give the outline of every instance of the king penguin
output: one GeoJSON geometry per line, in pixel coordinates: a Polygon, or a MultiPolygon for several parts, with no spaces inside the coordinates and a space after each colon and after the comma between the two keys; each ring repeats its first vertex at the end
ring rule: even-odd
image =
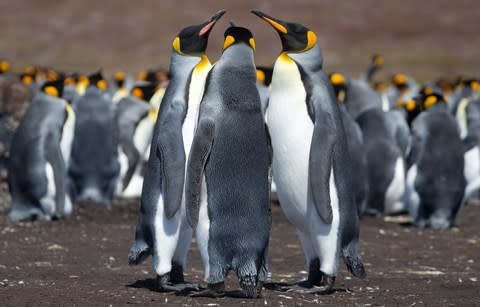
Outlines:
{"type": "Polygon", "coordinates": [[[8,182],[12,200],[12,206],[8,218],[13,221],[32,220],[50,220],[54,218],[61,218],[68,217],[72,211],[72,203],[67,192],[66,178],[75,123],[75,116],[69,103],[61,98],[63,89],[63,79],[44,83],[28,109],[24,117],[14,135],[11,146],[11,159],[8,174],[8,182]]]}
{"type": "Polygon", "coordinates": [[[408,158],[409,169],[407,175],[407,185],[409,192],[409,210],[415,226],[420,227],[430,226],[439,229],[445,229],[453,226],[454,220],[460,208],[464,195],[466,184],[464,173],[464,152],[458,128],[454,117],[450,114],[444,97],[438,93],[434,93],[417,97],[425,110],[412,121],[412,143],[408,158]]]}
{"type": "Polygon", "coordinates": [[[263,117],[260,99],[256,86],[256,73],[254,61],[255,42],[251,32],[246,28],[231,26],[224,33],[224,44],[222,56],[209,72],[204,97],[201,103],[198,124],[189,158],[187,170],[186,195],[187,215],[190,224],[195,231],[205,271],[205,277],[209,288],[193,296],[208,296],[219,297],[225,294],[224,282],[230,270],[234,271],[239,279],[245,297],[255,298],[260,296],[263,284],[267,277],[267,250],[270,229],[269,180],[271,154],[268,134],[263,117]]]}
{"type": "Polygon", "coordinates": [[[170,67],[171,79],[161,103],[154,130],[148,163],[144,179],[141,197],[141,206],[136,231],[135,240],[129,254],[129,265],[138,264],[150,254],[153,258],[153,268],[157,276],[157,290],[162,291],[174,291],[179,290],[179,284],[184,282],[183,271],[186,265],[186,258],[192,235],[192,230],[186,221],[184,195],[184,184],[186,160],[193,138],[199,105],[202,97],[206,78],[211,65],[205,53],[209,35],[215,24],[226,11],[219,11],[207,21],[201,24],[183,28],[173,42],[170,67]]]}
{"type": "Polygon", "coordinates": [[[288,219],[294,224],[305,254],[309,272],[308,281],[280,289],[317,293],[332,293],[338,269],[338,258],[341,253],[351,273],[358,277],[364,277],[365,273],[361,258],[359,243],[359,218],[354,200],[353,185],[350,174],[351,164],[339,108],[327,76],[323,70],[323,56],[315,33],[301,24],[285,22],[258,11],[252,12],[273,27],[279,35],[282,43],[282,52],[275,62],[272,80],[272,91],[270,97],[267,122],[271,137],[274,155],[272,169],[281,206],[288,219]]]}

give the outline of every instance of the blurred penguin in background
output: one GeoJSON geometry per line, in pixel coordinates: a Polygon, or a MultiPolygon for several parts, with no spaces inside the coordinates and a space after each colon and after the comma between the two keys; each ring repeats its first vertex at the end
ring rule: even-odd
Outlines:
{"type": "Polygon", "coordinates": [[[74,101],[74,109],[77,116],[75,127],[75,134],[72,148],[71,163],[69,169],[69,186],[74,201],[91,201],[106,204],[109,208],[115,191],[120,168],[118,160],[118,134],[115,128],[114,114],[114,107],[105,92],[109,86],[100,71],[88,76],[88,85],[84,94],[74,101]]]}

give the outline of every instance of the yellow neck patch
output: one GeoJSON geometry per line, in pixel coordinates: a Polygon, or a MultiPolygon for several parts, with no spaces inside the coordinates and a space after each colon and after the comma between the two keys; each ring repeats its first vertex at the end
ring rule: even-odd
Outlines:
{"type": "Polygon", "coordinates": [[[122,71],[117,71],[114,75],[114,79],[118,81],[122,81],[125,80],[125,73],[122,71]]]}
{"type": "Polygon", "coordinates": [[[428,96],[424,101],[424,107],[427,108],[431,107],[432,106],[438,102],[438,101],[437,97],[433,96],[428,96]]]}
{"type": "Polygon", "coordinates": [[[139,98],[139,99],[143,99],[144,95],[142,90],[139,88],[133,88],[131,92],[133,96],[139,98]]]}
{"type": "Polygon", "coordinates": [[[177,53],[182,54],[182,52],[180,46],[180,38],[178,37],[176,37],[173,42],[173,45],[172,43],[173,48],[177,53]]]}
{"type": "Polygon", "coordinates": [[[335,73],[330,76],[330,80],[333,85],[340,85],[345,84],[345,79],[343,75],[339,73],[335,73]]]}
{"type": "Polygon", "coordinates": [[[384,61],[383,57],[379,56],[377,56],[374,60],[374,64],[376,67],[380,67],[382,66],[384,61]]]}
{"type": "Polygon", "coordinates": [[[44,88],[43,91],[49,95],[55,97],[59,97],[59,93],[57,89],[53,86],[48,86],[44,88]]]}
{"type": "Polygon", "coordinates": [[[71,77],[67,77],[64,81],[64,85],[68,86],[70,85],[74,85],[75,83],[73,78],[71,77]]]}
{"type": "Polygon", "coordinates": [[[22,78],[22,83],[26,85],[30,85],[33,81],[33,78],[29,75],[24,75],[22,78]]]}
{"type": "Polygon", "coordinates": [[[0,64],[0,71],[3,72],[8,72],[10,68],[10,66],[9,62],[5,61],[1,61],[0,64]]]}
{"type": "Polygon", "coordinates": [[[104,80],[99,80],[96,85],[99,89],[104,91],[105,90],[106,90],[108,86],[106,81],[104,80]]]}
{"type": "Polygon", "coordinates": [[[262,84],[265,84],[265,73],[261,70],[257,69],[256,72],[256,77],[258,82],[262,84]]]}
{"type": "Polygon", "coordinates": [[[414,110],[416,106],[416,104],[414,100],[408,100],[405,105],[406,108],[408,112],[410,112],[414,110]]]}
{"type": "Polygon", "coordinates": [[[405,75],[401,74],[398,74],[394,76],[393,81],[394,83],[398,85],[399,84],[406,84],[407,82],[407,77],[405,75]]]}
{"type": "Polygon", "coordinates": [[[251,47],[254,51],[256,50],[255,46],[255,42],[253,38],[250,38],[249,41],[249,43],[251,47]]]}
{"type": "Polygon", "coordinates": [[[223,49],[224,50],[234,43],[235,42],[235,38],[233,36],[229,35],[225,38],[224,42],[223,49]]]}
{"type": "Polygon", "coordinates": [[[272,19],[265,17],[261,17],[277,30],[280,32],[284,33],[284,34],[288,33],[287,29],[284,26],[277,22],[272,20],[272,19]]]}
{"type": "Polygon", "coordinates": [[[286,52],[282,52],[277,59],[290,64],[294,63],[294,61],[291,57],[290,58],[286,52]]]}

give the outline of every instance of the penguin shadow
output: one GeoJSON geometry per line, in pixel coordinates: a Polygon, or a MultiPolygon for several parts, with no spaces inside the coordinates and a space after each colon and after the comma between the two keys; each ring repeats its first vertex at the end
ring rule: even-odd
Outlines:
{"type": "Polygon", "coordinates": [[[294,283],[284,283],[272,282],[270,283],[266,283],[263,285],[264,289],[276,292],[293,293],[313,293],[323,295],[330,295],[336,293],[352,293],[353,291],[347,288],[338,287],[334,287],[330,292],[326,293],[318,293],[315,291],[315,287],[309,286],[304,285],[304,282],[294,283]],[[299,286],[305,289],[298,289],[298,285],[299,286]],[[294,287],[297,289],[292,289],[294,287]]]}

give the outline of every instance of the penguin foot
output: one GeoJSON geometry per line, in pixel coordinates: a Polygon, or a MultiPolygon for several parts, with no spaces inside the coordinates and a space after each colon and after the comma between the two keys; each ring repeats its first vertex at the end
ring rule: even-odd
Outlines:
{"type": "Polygon", "coordinates": [[[184,278],[183,267],[179,264],[175,262],[172,262],[172,267],[170,273],[170,281],[175,284],[182,283],[184,283],[184,278]]]}
{"type": "Polygon", "coordinates": [[[241,282],[240,284],[242,288],[242,291],[233,291],[228,293],[228,296],[232,297],[243,298],[258,298],[262,297],[261,294],[263,287],[263,281],[260,281],[256,282],[256,286],[254,283],[253,285],[249,283],[247,284],[241,282]]]}
{"type": "Polygon", "coordinates": [[[170,277],[171,273],[166,273],[166,274],[159,276],[157,276],[157,280],[156,291],[161,292],[172,292],[195,291],[200,291],[201,287],[197,284],[184,283],[182,278],[182,282],[171,282],[170,277]]]}
{"type": "Polygon", "coordinates": [[[330,276],[320,271],[321,277],[319,282],[312,283],[312,281],[308,280],[303,281],[293,284],[286,284],[282,283],[272,284],[265,285],[266,288],[271,290],[284,292],[303,293],[325,294],[329,294],[335,291],[333,287],[335,282],[335,276],[330,276]]]}
{"type": "Polygon", "coordinates": [[[191,297],[204,297],[217,298],[224,297],[225,295],[225,286],[224,282],[219,282],[221,283],[212,284],[208,284],[207,289],[205,289],[201,291],[183,291],[182,295],[187,295],[191,297]]]}

